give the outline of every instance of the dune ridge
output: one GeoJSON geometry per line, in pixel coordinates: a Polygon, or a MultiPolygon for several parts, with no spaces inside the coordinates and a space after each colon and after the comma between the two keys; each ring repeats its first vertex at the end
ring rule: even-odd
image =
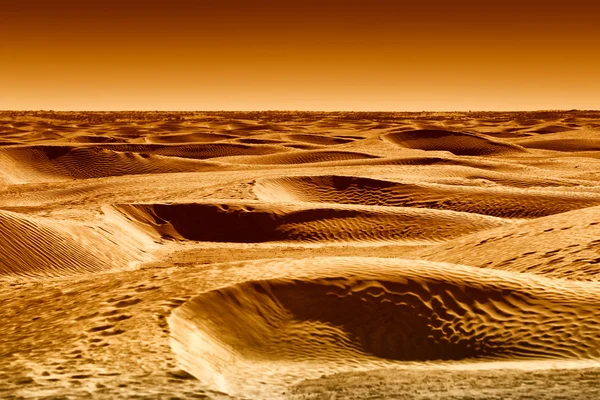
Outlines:
{"type": "Polygon", "coordinates": [[[392,131],[382,136],[382,139],[391,143],[410,149],[427,150],[448,151],[456,155],[469,156],[482,156],[501,155],[509,153],[519,153],[527,151],[522,147],[516,145],[502,142],[471,133],[432,129],[419,129],[421,130],[399,131],[392,131]]]}
{"type": "Polygon", "coordinates": [[[94,147],[38,146],[22,147],[0,148],[0,160],[5,167],[1,173],[7,181],[14,183],[43,182],[70,179],[88,179],[115,176],[146,174],[159,174],[183,172],[197,172],[215,170],[220,170],[224,168],[206,161],[182,159],[171,159],[170,157],[128,152],[120,152],[94,147]]]}
{"type": "Polygon", "coordinates": [[[600,112],[571,110],[502,113],[274,112],[92,112],[0,111],[0,398],[178,398],[251,399],[400,398],[415,399],[564,398],[586,400],[600,396],[596,378],[600,375],[600,153],[598,149],[600,112]]]}
{"type": "Polygon", "coordinates": [[[368,160],[379,159],[379,157],[365,153],[352,152],[346,151],[332,151],[310,150],[293,152],[287,152],[280,154],[273,154],[261,156],[240,156],[229,158],[224,158],[219,161],[229,161],[238,162],[244,164],[286,165],[291,164],[306,164],[313,163],[336,162],[352,161],[357,160],[368,160]]]}
{"type": "Polygon", "coordinates": [[[121,204],[113,206],[143,229],[167,239],[221,242],[255,243],[279,241],[335,243],[351,241],[393,241],[397,243],[420,243],[437,242],[477,231],[505,225],[510,223],[502,219],[455,212],[432,210],[422,212],[407,208],[348,206],[313,207],[300,207],[287,204],[266,206],[257,202],[229,202],[218,203],[148,204],[121,204]]]}
{"type": "MultiPolygon", "coordinates": [[[[600,292],[596,286],[584,283],[549,279],[530,274],[504,272],[433,262],[367,258],[318,258],[302,260],[302,276],[258,281],[250,281],[200,294],[175,310],[169,319],[173,339],[172,346],[185,368],[202,381],[233,394],[250,393],[246,376],[257,374],[274,385],[292,382],[298,378],[356,369],[373,368],[401,361],[542,358],[599,358],[600,324],[595,318],[600,292]],[[291,361],[297,369],[288,366],[291,361]]],[[[280,263],[287,261],[273,260],[261,262],[280,263]]]]}
{"type": "Polygon", "coordinates": [[[20,279],[35,280],[57,277],[63,277],[127,269],[132,267],[134,263],[148,258],[142,254],[151,247],[150,240],[136,230],[126,229],[128,233],[126,237],[120,237],[124,233],[119,223],[112,225],[105,224],[97,228],[88,226],[49,219],[32,217],[9,211],[0,210],[0,250],[2,254],[0,261],[0,281],[20,279]]]}
{"type": "Polygon", "coordinates": [[[535,218],[592,206],[600,205],[600,197],[594,193],[569,193],[538,190],[523,190],[516,188],[489,188],[448,185],[403,183],[351,176],[293,176],[277,178],[265,178],[257,180],[254,186],[254,191],[258,198],[265,201],[283,201],[292,202],[296,201],[393,206],[440,209],[473,213],[506,218],[535,218]]]}
{"type": "Polygon", "coordinates": [[[492,229],[466,236],[431,249],[419,252],[419,256],[432,261],[459,262],[472,266],[516,272],[527,272],[554,278],[573,280],[589,280],[596,281],[600,279],[600,257],[598,250],[600,243],[600,207],[591,207],[527,221],[500,229],[492,229]]]}

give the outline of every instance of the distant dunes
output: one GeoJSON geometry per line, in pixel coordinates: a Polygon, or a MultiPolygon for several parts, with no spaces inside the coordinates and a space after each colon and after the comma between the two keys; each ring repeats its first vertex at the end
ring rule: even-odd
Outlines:
{"type": "Polygon", "coordinates": [[[406,148],[424,150],[448,151],[456,155],[469,156],[483,156],[500,155],[510,153],[517,153],[526,151],[522,147],[502,142],[474,134],[462,132],[457,132],[445,130],[439,130],[425,129],[423,130],[397,131],[388,133],[382,136],[383,139],[390,142],[406,148]]]}
{"type": "Polygon", "coordinates": [[[113,176],[183,172],[197,172],[218,169],[212,164],[198,160],[174,159],[162,156],[131,152],[120,152],[98,147],[37,146],[21,147],[0,148],[0,159],[5,167],[0,172],[6,180],[15,183],[38,182],[69,179],[86,179],[113,176]]]}
{"type": "MultiPolygon", "coordinates": [[[[273,154],[261,156],[242,157],[235,157],[232,161],[244,164],[286,165],[293,164],[302,164],[345,161],[356,160],[362,160],[377,159],[378,157],[370,154],[354,152],[336,151],[306,150],[305,151],[289,152],[278,154],[273,154]]],[[[230,159],[225,159],[221,161],[230,161],[230,159]]]]}
{"type": "Polygon", "coordinates": [[[95,112],[0,111],[0,397],[15,398],[316,399],[563,398],[584,400],[596,398],[600,365],[600,111],[573,111],[504,113],[270,112],[95,112]]]}

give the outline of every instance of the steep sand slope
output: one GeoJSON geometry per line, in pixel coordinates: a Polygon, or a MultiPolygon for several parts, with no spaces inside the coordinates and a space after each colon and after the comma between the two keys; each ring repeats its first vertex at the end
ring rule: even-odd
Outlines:
{"type": "Polygon", "coordinates": [[[562,152],[600,151],[600,131],[596,130],[571,130],[564,132],[538,135],[513,141],[521,146],[526,148],[550,150],[562,152]]]}
{"type": "Polygon", "coordinates": [[[328,162],[336,161],[363,160],[376,159],[376,156],[364,153],[341,151],[326,151],[316,150],[312,151],[308,150],[307,151],[287,152],[280,154],[275,154],[271,155],[246,157],[242,156],[229,158],[225,158],[219,161],[232,161],[244,164],[254,164],[277,165],[284,166],[290,164],[302,164],[328,162]]]}
{"type": "Polygon", "coordinates": [[[353,206],[305,207],[287,204],[283,205],[264,205],[258,202],[229,202],[218,203],[158,204],[129,204],[115,205],[116,209],[128,216],[146,231],[157,233],[164,238],[212,242],[260,243],[274,241],[307,243],[318,242],[323,244],[358,241],[367,242],[392,241],[405,244],[442,241],[477,231],[509,225],[507,221],[497,218],[448,211],[432,210],[421,211],[408,208],[353,206]]]}
{"type": "Polygon", "coordinates": [[[551,216],[474,234],[419,252],[419,256],[430,260],[461,263],[477,267],[498,269],[516,272],[530,272],[549,277],[577,280],[600,280],[600,207],[592,207],[551,216]]]}
{"type": "MultiPolygon", "coordinates": [[[[0,281],[20,279],[41,279],[128,269],[136,262],[144,259],[143,251],[151,246],[151,241],[133,227],[124,227],[119,224],[94,227],[42,218],[34,218],[12,212],[0,210],[0,277],[0,281]],[[128,236],[122,236],[126,230],[128,236]]],[[[112,221],[119,220],[111,216],[112,221]]]]}
{"type": "Polygon", "coordinates": [[[535,218],[592,206],[600,205],[600,195],[593,193],[573,193],[544,190],[524,190],[504,187],[490,188],[448,185],[420,184],[410,184],[350,176],[324,176],[298,176],[258,179],[254,187],[254,191],[259,199],[266,201],[283,201],[292,202],[297,201],[411,207],[451,210],[509,218],[535,218]]]}
{"type": "Polygon", "coordinates": [[[522,147],[502,142],[476,134],[443,130],[427,129],[422,130],[398,131],[393,131],[382,136],[382,139],[409,149],[429,150],[448,151],[456,155],[469,156],[486,156],[525,152],[522,147]]]}
{"type": "Polygon", "coordinates": [[[39,146],[29,147],[10,147],[0,149],[0,161],[4,167],[0,174],[9,182],[16,183],[43,182],[70,179],[85,179],[115,176],[145,174],[158,174],[182,172],[197,172],[215,170],[223,168],[208,162],[195,160],[175,159],[169,157],[130,152],[120,152],[94,147],[39,146]]]}
{"type": "Polygon", "coordinates": [[[534,275],[427,262],[369,258],[319,258],[300,261],[284,260],[262,261],[273,263],[295,263],[301,273],[297,277],[246,282],[200,294],[175,310],[168,321],[174,340],[172,346],[186,370],[216,389],[239,395],[267,394],[261,391],[261,382],[268,382],[272,389],[301,379],[329,373],[379,367],[398,361],[463,360],[470,358],[500,359],[539,358],[594,358],[600,356],[600,325],[595,316],[599,311],[600,289],[594,284],[544,278],[534,275]]]}
{"type": "Polygon", "coordinates": [[[448,398],[456,399],[523,398],[597,399],[600,364],[599,296],[600,228],[600,113],[584,111],[501,113],[310,113],[296,112],[72,113],[0,111],[0,398],[209,398],[213,399],[448,398]]]}

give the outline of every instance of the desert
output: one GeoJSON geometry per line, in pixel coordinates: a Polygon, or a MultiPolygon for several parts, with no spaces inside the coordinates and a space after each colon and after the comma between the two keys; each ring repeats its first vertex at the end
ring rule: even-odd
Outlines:
{"type": "Polygon", "coordinates": [[[162,398],[261,399],[467,399],[597,398],[600,391],[600,111],[569,110],[517,112],[97,112],[1,111],[0,121],[0,399],[162,398]]]}

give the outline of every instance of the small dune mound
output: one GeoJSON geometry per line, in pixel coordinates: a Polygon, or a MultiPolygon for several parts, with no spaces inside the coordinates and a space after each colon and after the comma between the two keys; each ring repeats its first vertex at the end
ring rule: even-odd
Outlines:
{"type": "Polygon", "coordinates": [[[546,125],[548,126],[543,126],[535,129],[530,132],[532,132],[540,134],[549,134],[567,131],[569,131],[573,129],[572,127],[560,125],[546,125]]]}
{"type": "Polygon", "coordinates": [[[67,142],[76,143],[88,144],[99,143],[124,143],[127,142],[123,139],[115,138],[116,137],[97,135],[98,136],[90,135],[77,135],[69,138],[67,142]]]}
{"type": "Polygon", "coordinates": [[[472,266],[516,272],[534,273],[548,277],[563,279],[596,281],[600,280],[600,207],[592,207],[537,219],[472,234],[420,251],[418,256],[427,260],[466,264],[472,266]]]}
{"type": "MultiPolygon", "coordinates": [[[[403,361],[486,359],[540,359],[595,358],[600,356],[600,322],[595,318],[600,309],[600,292],[596,286],[585,283],[553,280],[530,275],[480,269],[451,264],[375,258],[318,258],[297,261],[301,276],[245,282],[201,294],[176,309],[169,319],[172,337],[172,348],[185,369],[202,381],[231,394],[247,393],[260,382],[275,385],[304,378],[351,370],[360,364],[362,369],[375,368],[403,361]]],[[[267,265],[278,261],[261,260],[267,265]]]]}
{"type": "Polygon", "coordinates": [[[290,140],[300,142],[319,145],[334,145],[348,143],[353,141],[356,139],[344,137],[328,136],[313,134],[291,134],[287,136],[290,140]]]}
{"type": "Polygon", "coordinates": [[[467,156],[479,156],[500,155],[525,151],[522,147],[515,145],[502,142],[474,134],[470,133],[442,130],[424,129],[422,130],[400,131],[388,133],[382,136],[382,139],[406,148],[424,150],[447,151],[456,155],[467,156]]]}
{"type": "Polygon", "coordinates": [[[145,138],[146,142],[150,143],[165,144],[200,143],[207,143],[230,139],[234,139],[238,136],[218,133],[202,132],[193,132],[191,133],[165,134],[166,135],[151,135],[145,138]]]}
{"type": "Polygon", "coordinates": [[[310,144],[302,143],[285,143],[284,146],[288,148],[302,150],[315,150],[320,149],[324,146],[310,144]]]}
{"type": "Polygon", "coordinates": [[[530,189],[473,187],[435,184],[410,184],[349,176],[294,176],[296,177],[266,178],[257,180],[254,187],[255,193],[260,200],[279,202],[293,202],[298,201],[409,207],[451,210],[507,218],[535,218],[593,206],[600,205],[600,195],[591,193],[572,193],[530,189]]]}
{"type": "Polygon", "coordinates": [[[168,157],[127,152],[120,152],[94,147],[44,146],[29,146],[25,147],[0,148],[0,159],[4,168],[1,172],[9,182],[21,183],[71,179],[85,179],[129,175],[208,171],[220,168],[208,162],[197,160],[173,159],[168,157]]]}
{"type": "Polygon", "coordinates": [[[539,139],[533,138],[526,141],[521,141],[520,145],[526,148],[530,148],[566,152],[593,151],[600,151],[600,138],[595,139],[591,138],[568,138],[560,139],[562,138],[553,139],[549,138],[539,139]]]}
{"type": "Polygon", "coordinates": [[[23,279],[39,279],[126,269],[137,259],[136,255],[144,245],[144,237],[128,229],[128,236],[117,243],[110,235],[111,228],[98,231],[88,227],[47,219],[29,217],[21,214],[7,211],[0,211],[0,276],[0,280],[23,279]]]}
{"type": "Polygon", "coordinates": [[[559,132],[543,135],[538,135],[517,140],[515,143],[527,148],[558,151],[559,152],[573,152],[600,151],[600,131],[593,129],[579,129],[575,130],[571,129],[564,132],[559,132]]]}
{"type": "Polygon", "coordinates": [[[202,143],[198,144],[125,144],[105,145],[100,148],[120,152],[127,152],[144,154],[159,155],[173,157],[195,159],[204,159],[231,156],[244,155],[259,155],[270,154],[282,151],[282,148],[265,145],[254,145],[235,143],[202,143]]]}
{"type": "Polygon", "coordinates": [[[251,138],[243,138],[237,139],[237,142],[247,144],[274,144],[276,145],[285,143],[284,141],[273,139],[255,138],[249,137],[251,138]]]}
{"type": "Polygon", "coordinates": [[[484,229],[505,225],[509,223],[501,219],[460,213],[434,210],[421,211],[410,209],[340,206],[310,208],[298,206],[278,206],[247,202],[211,203],[157,204],[123,204],[113,206],[147,232],[158,234],[161,238],[214,242],[257,243],[275,241],[284,241],[334,243],[353,241],[401,241],[408,243],[438,242],[484,229]]]}
{"type": "Polygon", "coordinates": [[[242,157],[231,159],[224,159],[224,161],[234,161],[245,164],[283,165],[292,164],[302,164],[345,161],[354,160],[366,160],[379,158],[376,156],[364,153],[337,151],[293,151],[262,156],[242,157]]]}

